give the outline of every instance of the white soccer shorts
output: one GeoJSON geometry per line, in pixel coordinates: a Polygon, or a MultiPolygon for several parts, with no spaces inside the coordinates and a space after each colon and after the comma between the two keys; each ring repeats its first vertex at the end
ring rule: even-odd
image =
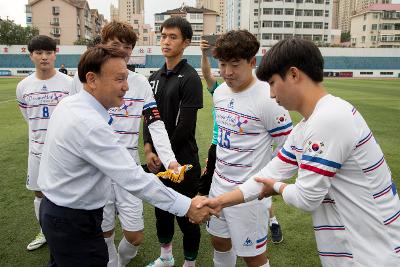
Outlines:
{"type": "Polygon", "coordinates": [[[143,205],[142,200],[134,196],[130,193],[116,184],[112,182],[111,190],[110,194],[103,211],[103,217],[102,228],[103,232],[109,231],[115,228],[115,218],[117,214],[121,224],[122,229],[129,231],[140,231],[144,229],[143,209],[143,205]]]}
{"type": "Polygon", "coordinates": [[[271,197],[260,201],[256,200],[223,209],[219,218],[212,216],[210,220],[206,225],[206,229],[211,235],[223,238],[231,238],[232,246],[236,254],[241,257],[251,257],[259,255],[266,251],[268,229],[269,217],[268,207],[270,207],[271,197]]]}

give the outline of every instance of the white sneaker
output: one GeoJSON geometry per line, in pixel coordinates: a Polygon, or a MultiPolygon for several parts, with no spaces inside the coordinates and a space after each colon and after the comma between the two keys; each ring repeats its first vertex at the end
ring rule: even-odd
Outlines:
{"type": "Polygon", "coordinates": [[[172,257],[168,259],[164,259],[160,257],[154,261],[148,264],[146,267],[170,267],[174,266],[174,258],[172,257]]]}
{"type": "Polygon", "coordinates": [[[27,250],[31,251],[39,248],[46,243],[46,239],[42,232],[39,232],[33,241],[30,242],[27,247],[27,250]]]}

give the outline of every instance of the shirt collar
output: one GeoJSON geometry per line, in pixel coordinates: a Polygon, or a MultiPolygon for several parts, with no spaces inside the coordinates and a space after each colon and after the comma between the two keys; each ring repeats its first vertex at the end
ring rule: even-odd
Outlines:
{"type": "Polygon", "coordinates": [[[110,116],[108,112],[100,102],[88,92],[84,89],[82,90],[80,90],[79,95],[80,93],[80,98],[81,98],[83,102],[87,103],[87,106],[88,105],[95,109],[107,123],[111,124],[110,121],[110,116]]]}
{"type": "MultiPolygon", "coordinates": [[[[171,72],[169,73],[174,73],[174,74],[178,73],[187,61],[186,59],[182,59],[174,68],[173,70],[168,70],[171,72]]],[[[167,70],[168,72],[166,65],[166,63],[165,63],[162,68],[162,70],[161,74],[167,75],[167,70]]]]}

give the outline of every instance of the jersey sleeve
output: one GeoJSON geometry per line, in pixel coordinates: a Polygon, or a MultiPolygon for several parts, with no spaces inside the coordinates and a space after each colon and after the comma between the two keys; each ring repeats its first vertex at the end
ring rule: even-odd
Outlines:
{"type": "Polygon", "coordinates": [[[268,132],[268,133],[273,140],[274,148],[274,157],[277,153],[281,148],[285,142],[293,127],[292,121],[288,111],[283,108],[277,104],[274,100],[270,100],[268,105],[263,105],[262,110],[262,117],[264,125],[268,132]]]}
{"type": "Polygon", "coordinates": [[[150,84],[145,80],[143,90],[145,90],[143,113],[145,124],[152,138],[154,147],[161,161],[167,170],[172,161],[176,161],[175,156],[172,150],[169,138],[163,122],[160,117],[156,102],[154,98],[152,90],[150,84]]]}
{"type": "Polygon", "coordinates": [[[20,84],[22,83],[18,83],[16,90],[16,99],[20,110],[24,118],[28,123],[28,117],[27,110],[28,106],[23,97],[23,86],[20,84]]]}
{"type": "Polygon", "coordinates": [[[283,192],[283,200],[287,203],[305,211],[313,211],[318,207],[328,192],[331,185],[332,179],[335,179],[335,174],[339,171],[354,147],[356,142],[356,128],[351,118],[338,115],[327,117],[322,117],[310,123],[305,131],[305,140],[299,166],[298,176],[295,183],[287,186],[283,192]]]}
{"type": "Polygon", "coordinates": [[[195,74],[190,75],[183,83],[179,89],[180,91],[181,99],[181,103],[180,107],[183,108],[192,108],[201,109],[203,106],[203,93],[202,84],[200,78],[197,74],[198,73],[193,73],[195,74]]]}

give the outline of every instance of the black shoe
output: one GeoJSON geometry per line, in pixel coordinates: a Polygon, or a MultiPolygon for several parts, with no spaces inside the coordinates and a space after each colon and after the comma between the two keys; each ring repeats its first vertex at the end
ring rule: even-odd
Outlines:
{"type": "Polygon", "coordinates": [[[270,225],[271,237],[272,241],[274,244],[278,244],[282,242],[283,241],[283,237],[280,225],[278,224],[272,223],[271,227],[270,225]]]}

